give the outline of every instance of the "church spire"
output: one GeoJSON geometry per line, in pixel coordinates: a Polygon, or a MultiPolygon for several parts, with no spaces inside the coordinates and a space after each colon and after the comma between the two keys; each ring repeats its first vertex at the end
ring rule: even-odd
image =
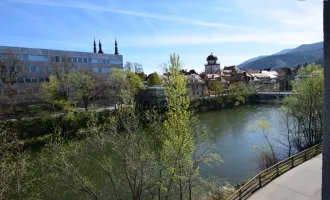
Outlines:
{"type": "Polygon", "coordinates": [[[95,41],[95,37],[94,39],[94,53],[97,53],[96,42],[95,41]]]}
{"type": "Polygon", "coordinates": [[[103,54],[102,47],[100,40],[99,38],[99,49],[98,53],[99,53],[103,54]]]}
{"type": "Polygon", "coordinates": [[[115,54],[118,55],[119,54],[118,51],[117,42],[115,37],[115,54]]]}

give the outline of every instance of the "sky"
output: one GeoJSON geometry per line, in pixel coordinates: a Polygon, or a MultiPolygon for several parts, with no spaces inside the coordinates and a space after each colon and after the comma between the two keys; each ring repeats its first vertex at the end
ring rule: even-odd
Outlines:
{"type": "Polygon", "coordinates": [[[294,48],[302,44],[308,44],[323,41],[322,8],[323,0],[165,0],[64,0],[0,0],[0,12],[2,16],[0,36],[0,46],[12,46],[89,52],[93,52],[93,39],[101,40],[104,53],[114,53],[114,42],[117,38],[119,52],[123,57],[123,61],[142,63],[145,73],[162,72],[161,64],[168,63],[170,53],[179,53],[183,69],[194,69],[199,72],[203,72],[207,57],[211,52],[218,57],[221,67],[233,65],[237,65],[250,58],[262,55],[269,55],[288,48],[294,48]]]}

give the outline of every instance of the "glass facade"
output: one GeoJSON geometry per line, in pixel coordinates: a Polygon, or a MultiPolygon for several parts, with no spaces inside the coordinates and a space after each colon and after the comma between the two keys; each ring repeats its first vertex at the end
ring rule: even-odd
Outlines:
{"type": "MultiPolygon", "coordinates": [[[[20,93],[26,95],[35,94],[40,92],[41,83],[48,81],[49,71],[52,71],[51,67],[55,64],[61,66],[63,62],[72,63],[72,71],[89,70],[96,73],[97,80],[105,80],[112,68],[116,68],[123,69],[123,55],[107,54],[103,54],[83,52],[52,50],[31,48],[11,47],[0,46],[0,59],[6,59],[8,52],[12,52],[16,57],[18,65],[22,67],[22,78],[18,80],[18,84],[16,84],[20,93]]],[[[23,100],[27,100],[24,97],[23,100]]],[[[1,86],[1,79],[0,84],[1,86]]]]}

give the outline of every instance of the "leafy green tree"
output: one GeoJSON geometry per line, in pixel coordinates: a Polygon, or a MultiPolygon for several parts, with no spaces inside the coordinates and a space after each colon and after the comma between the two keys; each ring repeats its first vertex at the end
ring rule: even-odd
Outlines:
{"type": "Polygon", "coordinates": [[[170,57],[170,65],[165,69],[166,77],[166,96],[168,108],[167,114],[167,118],[164,123],[164,133],[166,136],[164,144],[164,148],[166,163],[168,170],[165,176],[169,177],[169,181],[166,185],[167,191],[167,196],[175,183],[177,183],[179,187],[179,198],[182,200],[184,193],[184,168],[187,167],[191,168],[193,164],[191,157],[194,151],[194,144],[192,131],[189,123],[191,114],[189,111],[189,97],[187,93],[186,82],[185,78],[180,72],[180,57],[173,53],[170,57]]]}
{"type": "Polygon", "coordinates": [[[219,94],[223,94],[224,92],[224,90],[221,80],[214,80],[212,81],[211,82],[211,90],[215,91],[216,96],[219,96],[219,94]]]}
{"type": "Polygon", "coordinates": [[[140,73],[135,73],[142,79],[140,80],[144,81],[146,77],[146,74],[143,72],[138,72],[140,73]]]}
{"type": "Polygon", "coordinates": [[[73,86],[75,91],[74,99],[79,102],[82,101],[84,105],[85,110],[88,111],[88,107],[91,102],[92,98],[97,96],[100,92],[102,92],[104,88],[99,89],[99,91],[94,91],[95,86],[95,82],[93,78],[90,73],[86,72],[78,71],[79,72],[74,72],[69,75],[70,81],[70,82],[73,86]]]}
{"type": "Polygon", "coordinates": [[[59,90],[59,83],[56,78],[55,76],[51,75],[49,77],[49,81],[47,82],[42,83],[43,95],[46,102],[50,103],[53,107],[54,112],[56,112],[56,108],[58,107],[65,110],[70,110],[71,105],[70,104],[68,100],[65,97],[59,90]]]}
{"type": "Polygon", "coordinates": [[[311,64],[309,66],[303,67],[298,71],[298,75],[299,79],[292,82],[293,95],[285,98],[284,103],[285,101],[284,107],[286,111],[293,119],[293,123],[296,127],[294,131],[291,131],[291,137],[293,141],[294,146],[300,151],[317,144],[322,141],[323,133],[323,116],[324,94],[324,84],[323,69],[320,65],[311,64]]]}
{"type": "Polygon", "coordinates": [[[65,56],[63,57],[62,58],[62,62],[51,62],[50,65],[52,65],[48,68],[46,68],[49,74],[53,75],[58,83],[58,92],[61,97],[66,100],[70,100],[71,95],[70,94],[72,91],[72,86],[70,80],[70,73],[72,73],[75,67],[74,63],[70,63],[67,57],[65,56]]]}
{"type": "Polygon", "coordinates": [[[134,102],[135,96],[144,86],[141,79],[133,72],[129,70],[122,70],[115,68],[111,68],[111,73],[109,77],[109,81],[110,83],[115,89],[116,102],[119,102],[121,106],[123,103],[129,104],[133,104],[134,102]]]}
{"type": "Polygon", "coordinates": [[[161,85],[163,84],[158,74],[156,73],[158,72],[155,72],[151,74],[148,81],[148,86],[161,85]]]}
{"type": "Polygon", "coordinates": [[[245,84],[240,82],[235,82],[237,83],[231,83],[229,87],[229,92],[227,93],[227,97],[228,103],[232,103],[233,104],[237,102],[241,103],[245,103],[247,99],[249,93],[248,89],[245,84]]]}

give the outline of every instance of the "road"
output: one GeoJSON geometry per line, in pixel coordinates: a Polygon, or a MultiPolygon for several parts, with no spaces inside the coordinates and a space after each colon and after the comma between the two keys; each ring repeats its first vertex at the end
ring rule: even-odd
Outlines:
{"type": "Polygon", "coordinates": [[[290,170],[284,174],[274,180],[259,190],[251,196],[248,200],[321,200],[322,168],[322,153],[314,158],[290,170]]]}

